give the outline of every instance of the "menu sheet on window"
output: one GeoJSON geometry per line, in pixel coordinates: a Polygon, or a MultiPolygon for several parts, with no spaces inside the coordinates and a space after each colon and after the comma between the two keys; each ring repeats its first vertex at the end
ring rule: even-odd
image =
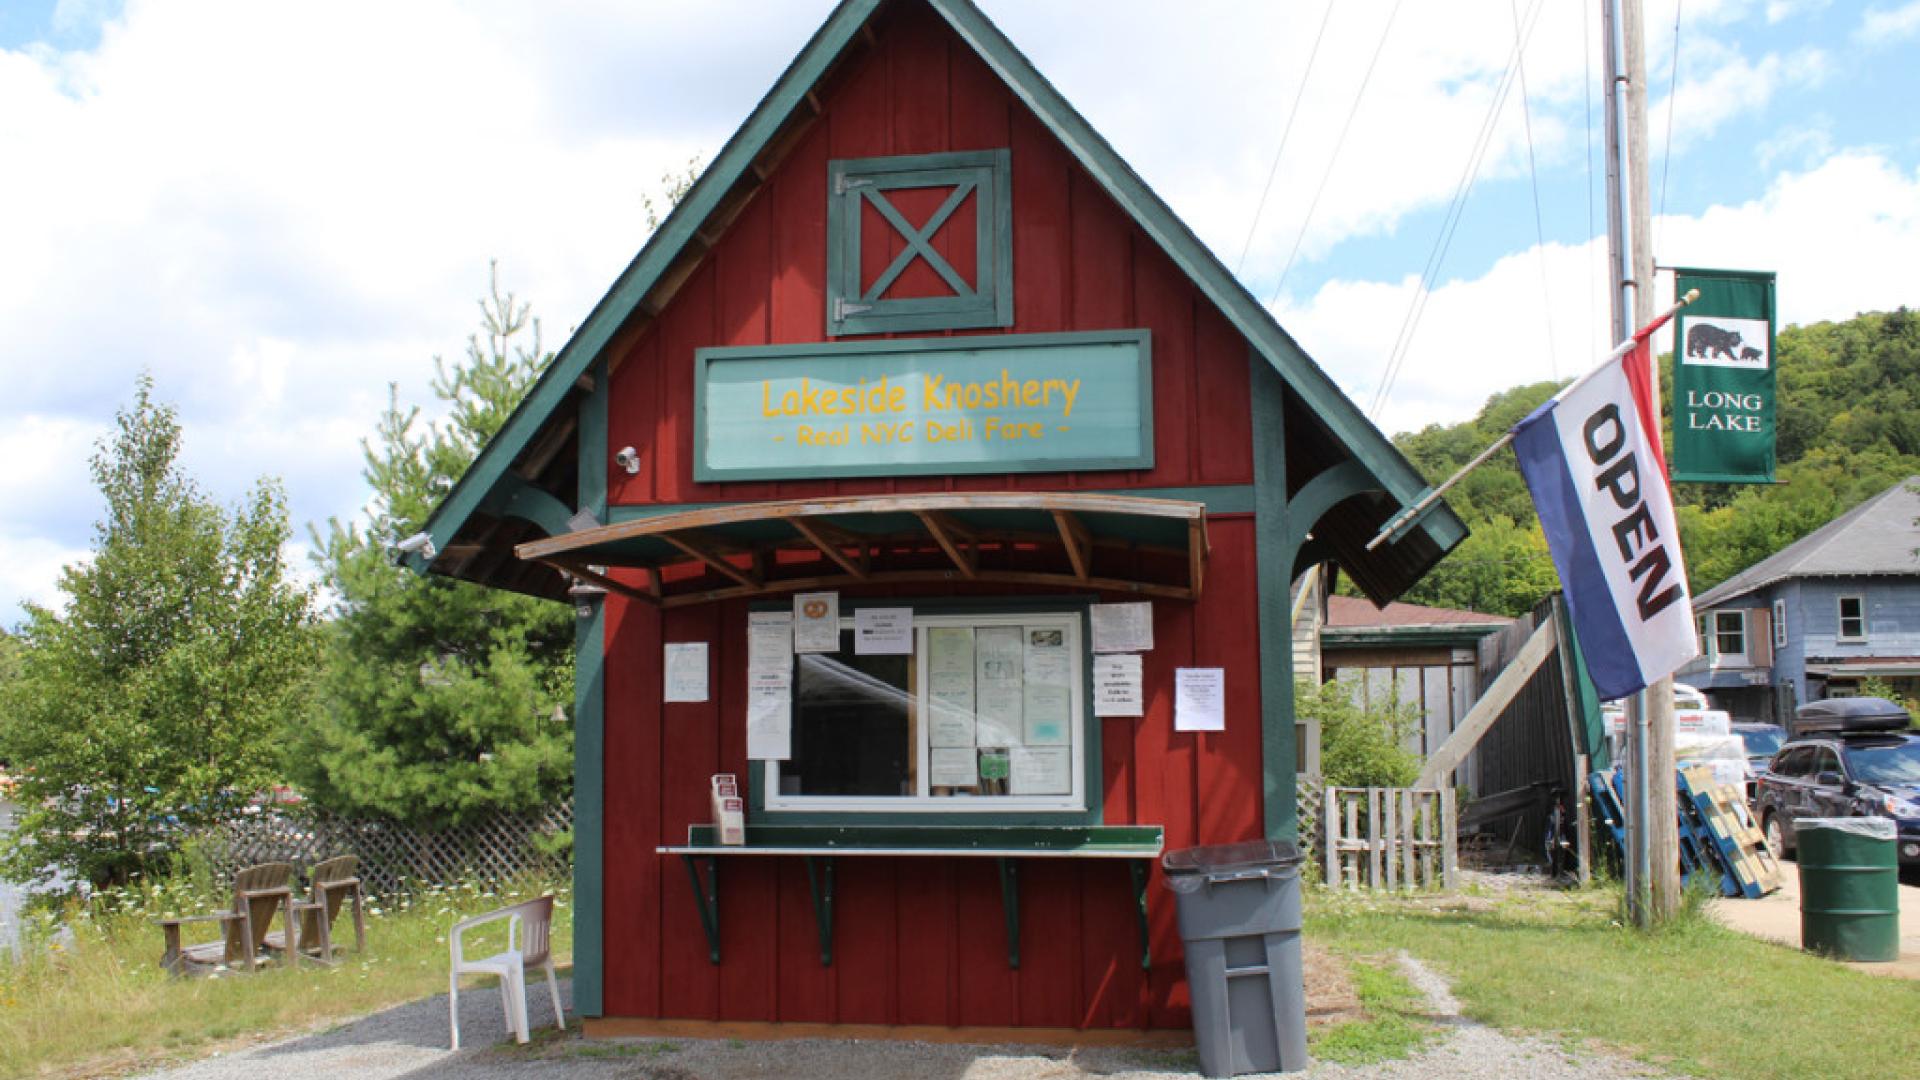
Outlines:
{"type": "Polygon", "coordinates": [[[980,779],[977,764],[977,751],[972,747],[959,748],[935,748],[930,750],[929,773],[929,784],[933,787],[948,787],[971,788],[977,787],[980,779]]]}
{"type": "Polygon", "coordinates": [[[1023,743],[1028,746],[1065,745],[1069,742],[1069,728],[1071,716],[1071,666],[1066,645],[1066,631],[1059,627],[1044,628],[1026,627],[1022,629],[1024,643],[1023,666],[1023,743]]]}
{"type": "Polygon", "coordinates": [[[791,612],[750,612],[748,626],[748,669],[747,730],[748,758],[756,760],[788,760],[791,755],[791,702],[793,663],[793,617],[791,612]]]}
{"type": "Polygon", "coordinates": [[[980,627],[975,631],[976,697],[976,745],[982,747],[1009,747],[1022,744],[1023,668],[1023,628],[1011,626],[980,627]]]}
{"type": "Polygon", "coordinates": [[[1010,795],[1062,795],[1071,793],[1071,755],[1068,747],[1016,747],[1011,750],[1011,775],[1009,789],[1010,795]]]}
{"type": "Polygon", "coordinates": [[[930,709],[928,728],[930,745],[935,748],[964,747],[970,751],[976,745],[975,630],[965,627],[935,627],[928,630],[927,678],[930,709]]]}

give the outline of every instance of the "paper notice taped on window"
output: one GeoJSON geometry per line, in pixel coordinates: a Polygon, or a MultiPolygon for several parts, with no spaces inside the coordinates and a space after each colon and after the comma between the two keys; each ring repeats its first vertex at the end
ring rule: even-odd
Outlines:
{"type": "Polygon", "coordinates": [[[861,608],[854,613],[855,655],[911,655],[913,651],[912,608],[861,608]]]}
{"type": "Polygon", "coordinates": [[[1063,628],[1023,628],[1024,640],[1023,671],[1023,715],[1022,742],[1027,746],[1068,744],[1071,718],[1071,667],[1063,628]]]}
{"type": "Polygon", "coordinates": [[[791,612],[750,612],[747,632],[748,654],[748,683],[750,688],[765,687],[791,687],[793,672],[793,618],[791,612]]]}
{"type": "Polygon", "coordinates": [[[791,691],[788,687],[762,686],[749,688],[747,704],[747,755],[749,759],[783,761],[791,758],[791,691]]]}
{"type": "Polygon", "coordinates": [[[840,645],[838,598],[837,592],[800,593],[794,597],[792,614],[793,628],[793,648],[796,653],[809,653],[838,652],[840,645]]]}
{"type": "Polygon", "coordinates": [[[929,786],[934,787],[948,787],[971,788],[978,786],[977,752],[973,747],[944,749],[937,748],[930,750],[929,771],[929,786]]]}
{"type": "Polygon", "coordinates": [[[965,747],[971,749],[976,745],[975,702],[975,645],[973,628],[960,627],[935,627],[928,630],[927,676],[930,715],[928,724],[929,742],[932,747],[965,747]]]}
{"type": "Polygon", "coordinates": [[[1020,627],[982,627],[975,631],[976,645],[977,695],[976,710],[976,745],[983,747],[1008,747],[1022,743],[1022,697],[1023,635],[1020,627]]]}
{"type": "Polygon", "coordinates": [[[1062,795],[1071,793],[1071,755],[1068,747],[1047,747],[1035,748],[1015,747],[1010,752],[1011,760],[1010,795],[1062,795]]]}

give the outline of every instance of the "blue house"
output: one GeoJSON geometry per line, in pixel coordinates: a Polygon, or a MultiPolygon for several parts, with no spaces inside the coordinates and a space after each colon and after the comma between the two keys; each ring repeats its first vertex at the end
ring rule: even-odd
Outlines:
{"type": "Polygon", "coordinates": [[[1698,596],[1694,599],[1703,655],[1677,673],[1676,679],[1706,692],[1716,707],[1727,709],[1737,719],[1783,721],[1800,702],[1858,694],[1863,680],[1874,678],[1890,683],[1901,696],[1920,696],[1920,498],[1920,477],[1912,477],[1869,499],[1790,546],[1698,596]]]}

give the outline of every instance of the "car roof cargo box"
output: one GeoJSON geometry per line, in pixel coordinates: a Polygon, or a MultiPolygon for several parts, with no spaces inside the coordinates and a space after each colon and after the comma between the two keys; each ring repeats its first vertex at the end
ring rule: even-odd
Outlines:
{"type": "Polygon", "coordinates": [[[1912,723],[1911,718],[1903,707],[1886,699],[1874,697],[1853,697],[1814,701],[1797,708],[1791,735],[1796,736],[1820,732],[1883,732],[1904,730],[1912,723]]]}

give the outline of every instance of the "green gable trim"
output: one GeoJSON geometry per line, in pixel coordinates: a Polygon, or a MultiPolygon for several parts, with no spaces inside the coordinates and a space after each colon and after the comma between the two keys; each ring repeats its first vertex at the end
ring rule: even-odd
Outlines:
{"type": "MultiPolygon", "coordinates": [[[[1394,447],[1306,355],[1265,309],[1096,131],[970,0],[926,0],[1008,85],[1075,157],[1219,309],[1394,497],[1411,506],[1429,487],[1394,447]]],[[[1444,551],[1463,539],[1467,530],[1446,507],[1421,525],[1444,551]]]]}
{"type": "MultiPolygon", "coordinates": [[[[1395,499],[1409,506],[1429,489],[1414,469],[1166,205],[970,0],[923,0],[962,38],[1219,310],[1395,499]]],[[[582,324],[526,398],[431,517],[426,528],[436,549],[444,549],[567,395],[586,368],[606,348],[707,222],[878,8],[881,0],[843,0],[582,324]]],[[[1401,537],[1423,531],[1443,552],[1465,537],[1465,526],[1442,504],[1401,537]]],[[[415,555],[408,563],[424,573],[430,561],[415,555]]]]}
{"type": "MultiPolygon", "coordinates": [[[[569,510],[560,499],[512,475],[507,475],[493,487],[480,507],[497,516],[515,517],[537,524],[550,536],[562,535],[571,530],[569,510]]],[[[601,489],[604,498],[604,461],[601,466],[601,489]]]]}
{"type": "MultiPolygon", "coordinates": [[[[882,0],[843,0],[659,227],[557,355],[530,392],[429,519],[426,527],[435,548],[443,550],[564,399],[586,368],[596,360],[730,192],[879,5],[882,0]]],[[[428,560],[412,555],[408,563],[424,573],[428,560]]]]}
{"type": "Polygon", "coordinates": [[[1010,326],[1013,322],[1010,150],[992,150],[830,161],[829,166],[827,328],[828,336],[1010,326]],[[969,282],[932,244],[953,213],[970,197],[975,202],[975,279],[969,282]],[[871,204],[906,245],[886,268],[862,266],[863,208],[871,204]],[[915,259],[923,261],[953,290],[953,296],[889,297],[885,293],[915,259]],[[936,212],[923,223],[910,223],[890,201],[891,191],[948,187],[954,189],[936,212]],[[877,270],[871,287],[864,284],[870,270],[877,270]]]}

